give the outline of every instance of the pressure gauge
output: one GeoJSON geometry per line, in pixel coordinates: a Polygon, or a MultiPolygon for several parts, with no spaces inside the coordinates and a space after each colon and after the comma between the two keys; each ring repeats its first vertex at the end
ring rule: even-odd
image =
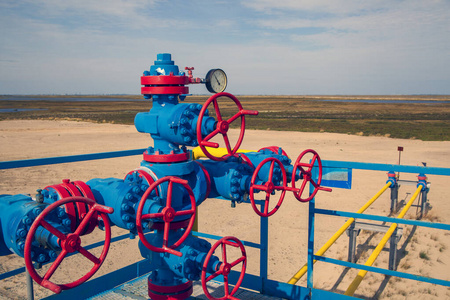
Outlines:
{"type": "Polygon", "coordinates": [[[213,69],[209,71],[208,72],[205,79],[205,83],[207,88],[209,92],[213,93],[217,93],[222,92],[224,91],[227,85],[227,77],[225,72],[221,69],[213,69]]]}

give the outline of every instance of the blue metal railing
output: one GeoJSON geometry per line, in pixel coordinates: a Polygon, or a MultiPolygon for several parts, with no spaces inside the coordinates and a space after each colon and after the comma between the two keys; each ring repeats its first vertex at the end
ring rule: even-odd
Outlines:
{"type": "MultiPolygon", "coordinates": [[[[309,202],[308,250],[308,256],[307,261],[308,265],[307,274],[307,288],[313,288],[313,280],[314,260],[320,261],[362,270],[419,281],[446,286],[450,286],[450,281],[407,273],[353,263],[349,262],[316,255],[314,253],[314,227],[316,214],[345,217],[401,224],[417,226],[450,231],[450,224],[434,223],[424,221],[403,219],[373,215],[315,208],[315,198],[309,202]]],[[[413,166],[407,166],[387,164],[365,163],[357,162],[335,161],[321,161],[324,168],[328,167],[339,168],[347,168],[365,170],[393,172],[412,173],[431,175],[439,175],[450,176],[450,168],[444,168],[413,166]]]]}
{"type": "MultiPolygon", "coordinates": [[[[321,256],[314,255],[314,230],[315,214],[321,214],[335,216],[349,217],[401,224],[419,226],[445,230],[450,230],[450,224],[433,223],[421,221],[402,219],[332,210],[320,209],[315,208],[314,198],[309,204],[308,247],[308,264],[307,287],[292,285],[268,279],[268,218],[261,218],[260,229],[260,244],[243,240],[244,245],[255,248],[260,249],[260,272],[259,276],[247,274],[242,285],[244,287],[259,291],[264,294],[291,299],[306,299],[312,296],[318,299],[326,299],[331,296],[336,299],[348,299],[348,297],[313,288],[313,260],[322,261],[335,264],[399,277],[448,286],[450,286],[449,281],[421,276],[351,263],[321,256]]],[[[78,155],[45,158],[9,161],[0,162],[0,170],[7,169],[66,163],[140,155],[147,149],[139,149],[78,155]]],[[[391,172],[420,173],[431,175],[441,175],[450,176],[450,168],[441,168],[368,163],[337,161],[322,161],[323,167],[331,167],[391,172]]],[[[115,284],[120,270],[90,281],[84,284],[95,286],[100,279],[103,284],[115,284]]],[[[137,275],[141,275],[146,269],[141,266],[143,262],[139,262],[122,269],[127,274],[127,278],[133,275],[134,269],[138,269],[137,275]]],[[[0,280],[22,273],[26,268],[19,268],[0,275],[0,280]]],[[[220,236],[204,233],[194,232],[195,235],[212,239],[220,239],[220,236]]],[[[64,293],[65,298],[72,292],[75,298],[81,296],[76,288],[64,293]]],[[[128,233],[121,236],[113,238],[112,241],[122,240],[128,237],[128,233]]],[[[88,246],[89,249],[100,246],[101,242],[88,246]]],[[[55,294],[51,299],[59,299],[55,294]]],[[[96,285],[103,287],[107,285],[96,285]]],[[[78,289],[82,289],[81,285],[78,289]]]]}

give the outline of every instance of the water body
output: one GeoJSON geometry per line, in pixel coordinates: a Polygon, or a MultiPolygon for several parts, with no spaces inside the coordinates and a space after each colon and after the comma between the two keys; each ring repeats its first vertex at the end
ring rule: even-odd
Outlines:
{"type": "Polygon", "coordinates": [[[23,109],[12,108],[8,109],[0,109],[0,113],[10,112],[14,112],[29,111],[34,111],[49,110],[47,109],[23,109]]]}
{"type": "MultiPolygon", "coordinates": [[[[0,100],[13,101],[46,101],[69,102],[97,101],[104,102],[131,101],[150,101],[144,98],[138,99],[122,97],[94,97],[96,96],[88,97],[81,97],[67,96],[69,97],[59,96],[50,97],[44,96],[28,96],[7,95],[0,96],[0,100]]],[[[337,102],[358,103],[386,103],[390,104],[394,103],[407,104],[450,104],[450,100],[388,100],[380,99],[382,100],[374,99],[311,99],[310,101],[337,102]]],[[[6,112],[1,110],[0,110],[0,112],[6,112]]]]}
{"type": "Polygon", "coordinates": [[[51,97],[41,96],[24,96],[8,95],[0,96],[0,100],[11,101],[45,101],[68,102],[81,102],[85,101],[94,102],[100,101],[101,102],[127,101],[150,101],[145,99],[135,99],[129,98],[123,97],[125,98],[109,97],[76,97],[70,96],[66,97],[62,96],[58,97],[58,96],[51,97]]]}
{"type": "Polygon", "coordinates": [[[338,102],[357,103],[386,103],[393,104],[391,103],[412,104],[450,104],[450,100],[385,100],[363,99],[313,99],[315,100],[310,100],[313,101],[338,102]]]}

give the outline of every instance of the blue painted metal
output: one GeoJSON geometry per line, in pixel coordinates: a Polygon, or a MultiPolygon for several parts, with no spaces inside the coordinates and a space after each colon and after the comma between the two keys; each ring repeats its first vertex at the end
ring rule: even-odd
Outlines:
{"type": "Polygon", "coordinates": [[[401,219],[397,218],[380,216],[368,214],[361,214],[350,212],[339,211],[335,210],[320,209],[316,209],[313,211],[317,214],[321,214],[334,216],[349,217],[357,219],[362,219],[378,221],[390,223],[394,223],[432,228],[446,230],[450,230],[450,224],[438,223],[434,223],[423,221],[417,220],[401,219]]]}
{"type": "MultiPolygon", "coordinates": [[[[261,245],[260,252],[260,280],[262,281],[262,285],[260,291],[263,293],[267,292],[266,291],[265,280],[268,279],[268,218],[261,217],[260,222],[260,247],[261,245]]],[[[265,206],[264,202],[262,205],[261,203],[261,211],[264,211],[265,206]]]]}
{"type": "Polygon", "coordinates": [[[97,278],[86,282],[84,284],[72,289],[67,290],[60,294],[55,294],[42,299],[55,300],[76,300],[89,298],[106,290],[111,289],[120,284],[146,274],[151,271],[150,265],[146,259],[135,263],[97,278]]]}
{"type": "MultiPolygon", "coordinates": [[[[47,205],[33,201],[28,195],[0,195],[0,218],[1,222],[0,243],[0,255],[7,255],[12,253],[24,257],[25,240],[32,224],[37,216],[44,210],[47,205]]],[[[57,237],[44,228],[40,228],[36,232],[32,246],[32,259],[37,262],[44,263],[57,257],[57,252],[60,248],[57,237]]],[[[62,210],[53,210],[45,220],[61,232],[65,234],[70,232],[70,223],[67,214],[62,210]]]]}
{"type": "MultiPolygon", "coordinates": [[[[0,274],[0,280],[1,280],[20,274],[26,272],[26,267],[22,267],[0,274]]],[[[104,245],[104,241],[100,241],[86,246],[84,247],[86,250],[90,250],[104,245]]],[[[128,233],[123,235],[112,238],[111,239],[111,243],[130,238],[129,237],[128,233]]],[[[68,253],[66,257],[69,257],[78,253],[76,252],[72,252],[74,253],[68,253]]],[[[50,261],[41,264],[45,265],[52,262],[50,261]]]]}
{"type": "MultiPolygon", "coordinates": [[[[314,249],[314,245],[315,223],[315,199],[314,198],[309,202],[308,223],[308,241],[307,262],[308,266],[307,273],[307,287],[310,289],[314,288],[313,287],[313,277],[314,265],[313,261],[314,249]]],[[[310,189],[310,191],[312,191],[314,187],[311,184],[310,189]]]]}
{"type": "Polygon", "coordinates": [[[386,183],[391,182],[390,188],[392,189],[397,187],[397,180],[395,172],[391,171],[389,172],[388,173],[388,181],[387,179],[386,183]]]}
{"type": "MultiPolygon", "coordinates": [[[[186,96],[173,91],[184,91],[184,85],[190,82],[173,62],[169,53],[158,54],[154,64],[144,73],[145,91],[161,91],[157,94],[144,93],[144,97],[154,102],[151,111],[137,114],[135,124],[137,131],[150,134],[154,141],[154,146],[142,149],[16,161],[0,162],[0,169],[6,169],[136,155],[145,151],[141,166],[153,180],[167,176],[175,176],[188,181],[189,186],[193,189],[197,206],[205,200],[207,191],[211,189],[209,197],[229,199],[233,202],[247,202],[253,168],[245,164],[242,159],[233,157],[221,162],[202,160],[206,173],[193,160],[186,146],[197,146],[197,125],[201,104],[179,104],[186,96]],[[162,83],[154,90],[151,82],[159,77],[162,83]],[[210,176],[211,186],[207,186],[207,172],[210,176]],[[171,80],[179,82],[172,85],[171,80]]],[[[450,230],[450,225],[350,213],[316,209],[314,198],[309,205],[308,248],[308,267],[307,288],[298,287],[274,281],[268,280],[268,218],[260,218],[260,243],[243,242],[248,246],[260,249],[260,276],[248,275],[242,286],[290,299],[327,299],[331,294],[335,298],[349,299],[344,296],[313,289],[313,259],[346,265],[333,259],[314,256],[314,225],[316,213],[360,218],[450,230]]],[[[191,280],[198,280],[202,265],[211,246],[206,240],[190,235],[178,249],[182,256],[150,251],[140,243],[141,254],[148,258],[143,269],[151,271],[150,276],[153,282],[161,286],[176,285],[191,280]]],[[[115,178],[93,179],[87,182],[98,203],[114,208],[115,213],[109,217],[114,224],[135,233],[136,211],[142,196],[150,183],[136,172],[130,172],[124,180],[115,178]]],[[[12,251],[20,255],[24,238],[32,221],[47,204],[38,203],[23,195],[1,195],[0,200],[1,233],[0,240],[0,254],[8,254],[12,251]]],[[[322,161],[324,169],[322,184],[330,187],[351,188],[352,169],[388,171],[394,174],[398,172],[420,173],[418,185],[427,186],[425,174],[450,176],[450,169],[353,162],[322,161]]],[[[35,238],[35,260],[44,263],[54,256],[59,246],[56,238],[44,229],[38,232],[35,238]]],[[[245,154],[254,168],[269,156],[280,160],[290,180],[292,173],[291,161],[278,147],[278,151],[263,149],[245,154]]],[[[144,214],[162,212],[168,197],[166,182],[156,192],[149,195],[144,208],[144,214]]],[[[175,186],[172,195],[172,206],[177,212],[191,207],[187,191],[175,186]]],[[[70,224],[64,211],[55,211],[48,221],[65,234],[70,224]]],[[[206,113],[201,125],[201,131],[203,138],[216,129],[217,121],[206,113]]],[[[448,281],[426,278],[399,272],[389,273],[385,270],[384,274],[396,274],[402,277],[439,284],[448,285],[448,281]]],[[[156,230],[146,235],[155,245],[163,245],[164,230],[156,230]]],[[[181,238],[185,229],[170,229],[168,245],[181,238]]],[[[262,167],[256,183],[267,181],[270,170],[268,164],[262,167]]],[[[220,264],[218,257],[212,257],[207,272],[215,272],[220,264]]],[[[273,183],[278,184],[281,180],[281,169],[276,165],[273,171],[273,183]]],[[[43,193],[44,200],[53,201],[57,193],[50,188],[43,193]]],[[[119,282],[115,274],[106,276],[110,282],[119,282]]],[[[125,270],[125,278],[131,277],[130,271],[139,264],[125,270]]],[[[213,235],[195,233],[210,238],[219,238],[213,235]]],[[[174,221],[181,221],[189,216],[179,216],[174,221]]],[[[313,168],[313,178],[317,178],[317,168],[313,168]]],[[[93,282],[101,282],[100,288],[104,288],[103,278],[93,282]]],[[[265,201],[258,201],[264,210],[265,201]]],[[[74,297],[79,298],[81,292],[76,292],[74,297]]],[[[87,289],[88,285],[84,285],[79,291],[87,289]]],[[[368,267],[371,272],[378,268],[368,267]]],[[[310,183],[310,192],[315,189],[310,183]]],[[[296,174],[296,180],[300,179],[300,174],[296,174]]],[[[71,294],[64,292],[64,298],[71,294]]]]}
{"type": "MultiPolygon", "coordinates": [[[[215,235],[202,232],[194,231],[192,231],[192,234],[195,236],[212,239],[218,240],[222,238],[222,236],[215,235]]],[[[248,246],[254,248],[260,249],[262,248],[261,244],[254,243],[249,241],[241,240],[244,246],[248,246]]]]}
{"type": "Polygon", "coordinates": [[[88,154],[75,155],[69,156],[63,156],[44,158],[22,160],[6,161],[0,162],[0,169],[8,169],[49,165],[66,163],[86,161],[102,159],[122,157],[140,155],[147,149],[143,148],[144,149],[138,149],[118,151],[107,152],[88,154]]]}
{"type": "Polygon", "coordinates": [[[322,177],[321,186],[339,188],[347,189],[351,189],[352,183],[352,169],[350,168],[322,167],[322,177]]]}
{"type": "MultiPolygon", "coordinates": [[[[198,146],[196,135],[196,129],[198,117],[202,106],[199,104],[179,104],[179,99],[184,101],[184,96],[180,96],[176,94],[145,94],[146,99],[152,98],[153,103],[151,111],[137,114],[134,121],[136,129],[140,132],[149,133],[154,141],[154,146],[148,148],[148,155],[175,154],[183,153],[183,149],[178,148],[180,145],[189,146],[198,146]]],[[[179,72],[179,68],[171,59],[171,54],[163,53],[158,55],[154,65],[150,66],[150,71],[145,71],[143,76],[150,76],[154,77],[165,76],[184,76],[184,72],[179,72]]],[[[209,117],[207,113],[202,122],[202,132],[206,135],[212,132],[215,128],[216,122],[214,118],[209,117]]],[[[160,77],[165,79],[166,77],[160,77]]]]}
{"type": "Polygon", "coordinates": [[[370,266],[359,264],[352,263],[345,261],[330,258],[322,256],[318,256],[314,255],[314,259],[320,261],[326,262],[346,267],[364,270],[392,276],[424,282],[446,286],[450,286],[450,281],[417,275],[407,273],[403,272],[386,269],[370,266]]]}
{"type": "Polygon", "coordinates": [[[248,194],[250,187],[251,178],[253,171],[251,167],[238,161],[238,158],[232,157],[225,161],[219,161],[205,160],[199,161],[206,169],[211,179],[211,190],[209,194],[209,198],[214,198],[221,197],[240,203],[248,199],[248,194]]]}
{"type": "MultiPolygon", "coordinates": [[[[136,211],[144,191],[149,187],[146,181],[138,176],[137,173],[129,174],[123,181],[122,179],[110,178],[103,179],[97,178],[89,180],[86,183],[91,189],[97,203],[113,208],[114,212],[109,215],[111,222],[118,227],[130,230],[131,234],[136,234],[136,211]]],[[[154,213],[159,211],[162,207],[160,203],[153,201],[148,209],[150,211],[154,213]]]]}
{"type": "Polygon", "coordinates": [[[360,162],[340,161],[322,160],[322,167],[339,167],[356,169],[365,170],[380,171],[393,172],[416,173],[423,173],[429,175],[439,175],[450,176],[450,168],[429,167],[419,166],[396,165],[392,164],[365,163],[360,162]]]}
{"type": "MultiPolygon", "coordinates": [[[[203,264],[207,254],[211,248],[211,244],[205,240],[201,239],[190,234],[186,239],[181,246],[176,249],[181,252],[182,256],[170,255],[163,253],[159,253],[151,251],[144,246],[140,241],[139,248],[142,256],[148,259],[152,269],[158,271],[149,273],[153,284],[164,286],[172,286],[181,284],[188,280],[192,281],[200,279],[203,264]]],[[[163,245],[162,234],[158,232],[145,234],[149,243],[158,247],[163,245]]],[[[212,256],[209,262],[207,270],[210,273],[214,273],[221,264],[218,257],[212,256]]],[[[169,245],[180,239],[183,234],[183,230],[179,230],[170,232],[168,244],[169,245]]]]}

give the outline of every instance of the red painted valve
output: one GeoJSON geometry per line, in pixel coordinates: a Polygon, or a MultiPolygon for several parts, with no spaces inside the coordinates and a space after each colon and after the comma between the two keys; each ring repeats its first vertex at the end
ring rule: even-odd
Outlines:
{"type": "Polygon", "coordinates": [[[141,241],[146,247],[152,251],[162,253],[170,253],[181,257],[182,253],[173,249],[181,245],[188,236],[194,224],[196,212],[196,204],[194,195],[192,190],[188,184],[187,180],[183,180],[177,177],[171,176],[167,176],[158,180],[151,185],[142,196],[136,215],[136,223],[137,231],[141,241]],[[166,206],[158,213],[143,214],[144,205],[152,191],[158,188],[158,186],[168,181],[168,184],[166,206]],[[163,243],[162,247],[158,247],[151,245],[145,237],[143,230],[143,221],[156,218],[162,219],[164,223],[163,243]],[[174,183],[182,185],[188,193],[191,201],[191,209],[182,211],[175,211],[172,206],[172,201],[173,185],[174,183]],[[171,245],[168,245],[169,235],[172,223],[175,217],[188,215],[191,214],[188,225],[180,239],[171,245]]]}
{"type": "Polygon", "coordinates": [[[322,178],[322,165],[321,160],[317,152],[311,149],[307,149],[302,152],[298,157],[294,165],[292,176],[292,190],[296,198],[301,202],[307,202],[313,199],[316,194],[320,190],[331,192],[332,190],[328,188],[320,187],[321,182],[322,178]],[[307,198],[302,198],[302,195],[308,182],[310,182],[314,187],[314,189],[307,198]],[[303,176],[303,180],[301,186],[297,189],[295,186],[296,176],[297,170],[299,170],[303,176]],[[317,181],[312,180],[312,170],[317,160],[318,171],[317,181]],[[300,161],[308,154],[312,154],[313,156],[310,162],[304,162],[300,161]]]}
{"type": "Polygon", "coordinates": [[[207,100],[200,111],[197,123],[197,138],[199,146],[207,157],[216,161],[223,161],[229,156],[233,156],[239,148],[243,140],[245,129],[245,115],[257,115],[259,111],[244,110],[238,99],[233,95],[225,92],[221,92],[214,95],[207,100]],[[202,137],[202,121],[208,107],[212,102],[215,111],[217,120],[216,129],[205,137],[202,137]],[[239,110],[235,115],[224,121],[217,99],[220,97],[227,97],[234,101],[239,110]],[[218,134],[222,134],[228,154],[222,157],[217,157],[208,152],[207,147],[218,148],[220,144],[209,141],[218,134]],[[231,147],[230,142],[227,132],[228,134],[229,127],[231,123],[239,118],[241,118],[240,134],[235,146],[231,147]]]}
{"type": "Polygon", "coordinates": [[[238,299],[233,296],[239,288],[243,280],[245,274],[247,258],[245,249],[242,243],[237,238],[230,236],[226,236],[217,241],[212,247],[208,253],[205,259],[202,269],[201,279],[202,285],[203,290],[208,299],[213,300],[238,299]],[[207,282],[215,278],[220,275],[222,275],[224,279],[224,287],[225,293],[224,297],[218,298],[214,298],[209,292],[206,286],[207,282]],[[207,277],[206,276],[208,264],[213,254],[220,244],[222,251],[222,262],[214,273],[207,277]],[[241,272],[238,280],[231,292],[229,290],[229,279],[228,277],[230,273],[232,268],[239,264],[242,262],[241,272]],[[241,249],[241,256],[233,262],[229,263],[227,259],[226,245],[241,249]]]}
{"type": "MultiPolygon", "coordinates": [[[[49,186],[45,188],[47,190],[52,189],[58,194],[60,199],[73,196],[79,196],[91,199],[95,201],[95,198],[89,186],[85,183],[81,181],[74,181],[72,182],[68,179],[63,179],[62,183],[55,185],[49,186]]],[[[65,210],[68,216],[71,221],[71,231],[74,232],[85,216],[90,208],[90,206],[80,202],[70,202],[65,204],[65,210]]],[[[96,215],[94,214],[89,225],[81,234],[82,235],[90,234],[95,228],[98,224],[98,220],[96,215]]]]}
{"type": "Polygon", "coordinates": [[[286,173],[285,169],[283,165],[278,159],[271,157],[265,159],[258,165],[253,174],[251,181],[249,196],[252,206],[254,210],[259,216],[264,217],[268,217],[274,214],[278,210],[282,203],[284,199],[287,187],[287,180],[286,173]],[[268,176],[268,180],[262,185],[257,185],[255,181],[259,178],[258,174],[262,167],[270,161],[270,168],[268,176]],[[266,193],[264,209],[264,212],[261,212],[256,206],[254,195],[255,190],[263,191],[266,193]],[[282,186],[277,186],[272,183],[275,164],[278,164],[281,170],[282,178],[282,186]],[[277,190],[282,191],[280,197],[276,206],[269,212],[269,205],[271,194],[277,190]]]}
{"type": "Polygon", "coordinates": [[[101,266],[105,259],[109,249],[111,237],[110,223],[107,214],[113,213],[113,208],[108,207],[97,204],[94,200],[78,196],[74,196],[61,199],[53,203],[44,209],[41,214],[37,217],[31,226],[25,242],[24,256],[26,267],[31,277],[40,285],[57,293],[59,293],[64,290],[73,288],[83,283],[95,274],[101,266]],[[32,245],[36,231],[41,226],[57,237],[62,250],[42,278],[35,270],[32,260],[32,245]],[[73,233],[65,234],[50,224],[45,219],[52,211],[71,202],[80,203],[89,206],[89,210],[81,222],[73,233]],[[72,282],[64,284],[57,284],[49,280],[53,275],[67,255],[77,251],[94,264],[90,271],[80,278],[72,282]],[[81,244],[81,235],[96,216],[101,217],[104,223],[105,239],[103,249],[101,255],[97,257],[87,250],[81,244]]]}

